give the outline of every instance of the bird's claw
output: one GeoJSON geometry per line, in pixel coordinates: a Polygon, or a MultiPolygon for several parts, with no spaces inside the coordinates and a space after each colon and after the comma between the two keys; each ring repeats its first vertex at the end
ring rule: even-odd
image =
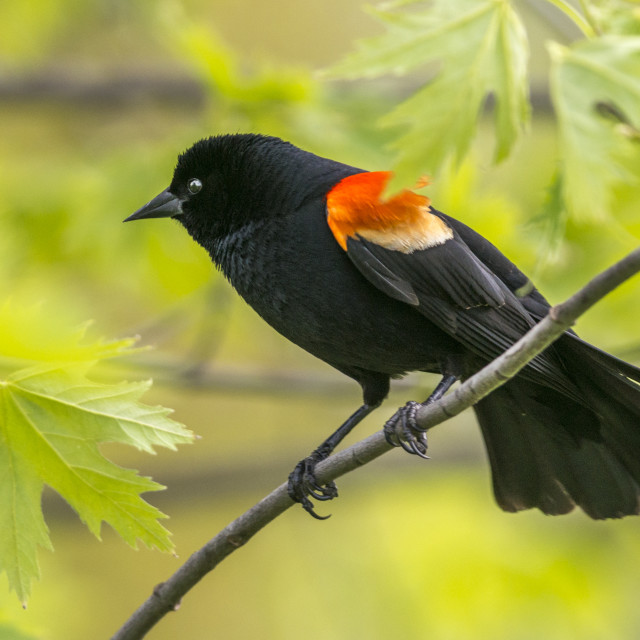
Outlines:
{"type": "Polygon", "coordinates": [[[301,504],[305,511],[315,518],[320,520],[324,520],[331,516],[320,516],[315,512],[313,504],[309,498],[309,495],[319,501],[327,501],[337,497],[338,493],[336,484],[332,481],[324,485],[319,484],[315,476],[315,467],[319,461],[313,456],[309,456],[298,463],[289,476],[288,481],[288,493],[292,500],[301,504]]]}
{"type": "Polygon", "coordinates": [[[430,458],[425,454],[428,449],[426,431],[418,426],[416,418],[417,411],[422,405],[416,401],[411,401],[399,409],[385,424],[383,430],[387,442],[393,446],[399,446],[409,453],[417,455],[425,460],[430,458]]]}

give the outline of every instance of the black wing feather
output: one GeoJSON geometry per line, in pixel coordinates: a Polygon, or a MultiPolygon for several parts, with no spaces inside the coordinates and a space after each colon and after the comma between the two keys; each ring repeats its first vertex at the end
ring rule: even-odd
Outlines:
{"type": "Polygon", "coordinates": [[[528,277],[496,247],[480,234],[463,223],[435,209],[430,210],[444,221],[456,232],[472,253],[520,299],[525,309],[535,318],[539,320],[547,314],[550,304],[546,299],[535,287],[528,277]]]}
{"type": "Polygon", "coordinates": [[[361,265],[361,271],[371,283],[386,294],[393,298],[414,306],[419,304],[418,298],[410,283],[406,280],[399,277],[383,264],[368,248],[366,244],[348,238],[347,243],[348,252],[352,259],[361,265]]]}
{"type": "MultiPolygon", "coordinates": [[[[408,253],[387,249],[361,237],[348,239],[347,252],[353,263],[369,281],[388,295],[391,282],[395,291],[412,291],[419,302],[416,309],[482,359],[490,360],[496,357],[522,336],[540,319],[539,315],[546,301],[532,288],[525,298],[519,298],[510,287],[520,288],[528,282],[527,278],[490,243],[474,232],[470,237],[474,248],[483,250],[484,261],[474,253],[454,227],[454,237],[440,245],[408,253]],[[484,241],[489,247],[483,246],[478,238],[484,241]],[[490,267],[496,268],[500,273],[494,273],[490,267]]],[[[539,383],[550,384],[578,400],[581,394],[569,380],[551,349],[532,360],[523,374],[539,383]]],[[[467,234],[472,231],[466,226],[467,234]]]]}

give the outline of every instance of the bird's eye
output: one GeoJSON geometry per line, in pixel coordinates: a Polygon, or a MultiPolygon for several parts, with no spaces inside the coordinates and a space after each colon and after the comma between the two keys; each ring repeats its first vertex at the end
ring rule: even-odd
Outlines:
{"type": "Polygon", "coordinates": [[[187,186],[188,190],[191,194],[195,194],[202,190],[203,185],[202,182],[198,179],[197,178],[193,178],[188,181],[187,186]]]}

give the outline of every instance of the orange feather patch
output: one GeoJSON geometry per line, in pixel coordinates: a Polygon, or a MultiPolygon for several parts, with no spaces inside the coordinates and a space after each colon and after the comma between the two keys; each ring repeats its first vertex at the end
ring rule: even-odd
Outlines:
{"type": "Polygon", "coordinates": [[[392,172],[367,172],[349,176],[338,183],[329,193],[327,197],[328,223],[333,235],[345,251],[347,247],[347,238],[359,236],[386,248],[409,253],[441,244],[453,237],[453,233],[446,223],[430,211],[430,199],[407,189],[383,201],[380,197],[392,175],[392,172]]]}

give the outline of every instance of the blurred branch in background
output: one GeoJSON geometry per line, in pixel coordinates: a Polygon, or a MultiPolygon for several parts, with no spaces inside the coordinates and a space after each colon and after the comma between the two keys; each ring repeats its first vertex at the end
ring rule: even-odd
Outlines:
{"type": "MultiPolygon", "coordinates": [[[[216,89],[207,90],[200,80],[177,74],[170,75],[156,71],[133,74],[123,74],[115,78],[92,75],[85,77],[72,68],[57,67],[0,76],[0,100],[7,105],[49,101],[88,107],[95,106],[120,109],[147,101],[187,105],[192,108],[200,109],[216,98],[216,89]]],[[[335,99],[356,98],[366,88],[371,101],[403,100],[414,92],[418,85],[414,78],[394,83],[392,88],[386,86],[368,87],[366,81],[344,82],[334,82],[329,91],[335,99]]],[[[544,86],[533,87],[531,101],[534,110],[542,114],[551,114],[552,106],[548,90],[544,86]]],[[[486,112],[491,112],[494,107],[494,98],[490,95],[485,105],[486,112]]]]}
{"type": "Polygon", "coordinates": [[[135,74],[123,73],[114,78],[106,78],[100,75],[84,74],[75,68],[57,67],[28,71],[0,76],[0,100],[8,105],[18,103],[48,101],[87,107],[98,106],[102,108],[120,109],[147,100],[157,101],[169,104],[185,104],[197,108],[203,108],[209,97],[201,82],[183,75],[162,73],[158,71],[135,74]]]}

